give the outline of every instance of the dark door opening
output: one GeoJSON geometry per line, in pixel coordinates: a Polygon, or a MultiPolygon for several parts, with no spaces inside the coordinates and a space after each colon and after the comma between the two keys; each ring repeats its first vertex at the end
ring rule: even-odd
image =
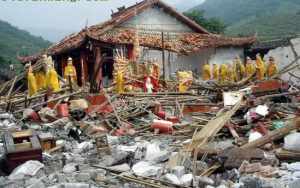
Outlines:
{"type": "Polygon", "coordinates": [[[113,78],[113,65],[114,61],[113,54],[113,49],[111,48],[104,48],[100,51],[102,51],[102,79],[103,87],[109,87],[112,82],[113,78]]]}

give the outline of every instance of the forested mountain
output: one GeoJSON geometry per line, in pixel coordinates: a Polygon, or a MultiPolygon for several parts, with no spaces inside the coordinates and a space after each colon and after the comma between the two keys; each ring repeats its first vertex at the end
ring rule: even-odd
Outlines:
{"type": "Polygon", "coordinates": [[[191,10],[204,10],[207,17],[216,17],[224,21],[227,26],[225,33],[229,35],[249,35],[257,33],[258,37],[262,39],[270,39],[284,37],[293,36],[300,33],[300,0],[207,0],[203,3],[191,10]]]}
{"type": "Polygon", "coordinates": [[[23,56],[26,55],[30,55],[48,47],[51,43],[47,41],[40,37],[37,37],[32,35],[28,32],[17,28],[4,21],[0,21],[0,63],[2,70],[5,66],[6,68],[8,64],[14,63],[14,64],[18,63],[17,58],[16,60],[17,55],[23,56]]]}

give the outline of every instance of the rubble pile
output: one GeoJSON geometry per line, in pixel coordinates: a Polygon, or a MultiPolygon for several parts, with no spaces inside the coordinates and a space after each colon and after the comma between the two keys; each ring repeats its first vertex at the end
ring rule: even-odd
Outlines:
{"type": "Polygon", "coordinates": [[[255,188],[284,187],[297,188],[300,181],[300,148],[298,144],[300,140],[299,100],[299,88],[277,78],[273,78],[256,81],[249,77],[238,82],[221,84],[217,82],[196,80],[190,75],[187,80],[165,82],[156,77],[158,90],[145,92],[141,92],[119,90],[115,93],[104,88],[100,93],[93,94],[88,92],[88,88],[65,83],[60,91],[52,93],[43,91],[29,97],[25,94],[12,92],[17,78],[7,83],[1,92],[6,94],[1,97],[0,128],[1,132],[0,153],[0,187],[52,187],[81,187],[158,187],[241,188],[255,188]],[[183,87],[179,93],[175,85],[183,87]]]}

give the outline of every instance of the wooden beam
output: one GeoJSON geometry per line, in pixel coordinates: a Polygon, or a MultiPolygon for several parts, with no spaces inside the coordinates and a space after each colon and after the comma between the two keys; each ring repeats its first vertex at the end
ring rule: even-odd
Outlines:
{"type": "Polygon", "coordinates": [[[97,93],[99,92],[101,88],[102,76],[102,62],[101,49],[100,47],[96,47],[94,51],[95,62],[94,67],[92,79],[91,88],[91,93],[97,93]]]}
{"type": "Polygon", "coordinates": [[[241,148],[246,149],[253,148],[257,148],[263,146],[268,143],[273,142],[271,141],[277,140],[282,138],[286,135],[293,130],[299,129],[300,127],[300,118],[296,118],[288,122],[287,125],[279,129],[275,130],[264,136],[258,139],[248,143],[242,146],[241,148]]]}
{"type": "Polygon", "coordinates": [[[86,81],[85,79],[86,77],[85,72],[86,72],[85,68],[86,60],[85,52],[81,50],[80,53],[80,61],[81,73],[80,77],[81,75],[81,80],[82,86],[84,86],[86,81]]]}
{"type": "Polygon", "coordinates": [[[166,73],[165,58],[164,43],[164,32],[162,32],[161,35],[162,49],[162,59],[163,73],[163,77],[166,81],[167,76],[166,78],[166,73]]]}
{"type": "Polygon", "coordinates": [[[225,125],[231,118],[240,107],[242,102],[241,99],[236,105],[232,107],[229,111],[223,112],[219,115],[214,119],[209,121],[206,126],[205,126],[198,132],[193,136],[191,144],[187,147],[188,151],[192,151],[195,149],[200,148],[207,144],[210,140],[214,138],[214,137],[225,125]]]}

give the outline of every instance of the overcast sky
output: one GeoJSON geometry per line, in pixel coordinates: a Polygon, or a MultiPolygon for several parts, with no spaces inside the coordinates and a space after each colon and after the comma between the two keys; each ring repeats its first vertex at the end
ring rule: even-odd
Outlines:
{"type": "MultiPolygon", "coordinates": [[[[73,32],[79,31],[82,28],[87,24],[90,25],[102,22],[110,18],[111,9],[116,10],[116,8],[124,5],[129,6],[142,0],[82,0],[75,2],[65,1],[55,2],[50,0],[46,1],[30,0],[0,0],[0,19],[6,21],[19,28],[27,30],[35,35],[40,36],[52,41],[56,41],[60,39],[64,36],[73,32]]],[[[205,0],[165,0],[163,1],[175,7],[181,11],[191,8],[203,2],[205,0]]]]}

